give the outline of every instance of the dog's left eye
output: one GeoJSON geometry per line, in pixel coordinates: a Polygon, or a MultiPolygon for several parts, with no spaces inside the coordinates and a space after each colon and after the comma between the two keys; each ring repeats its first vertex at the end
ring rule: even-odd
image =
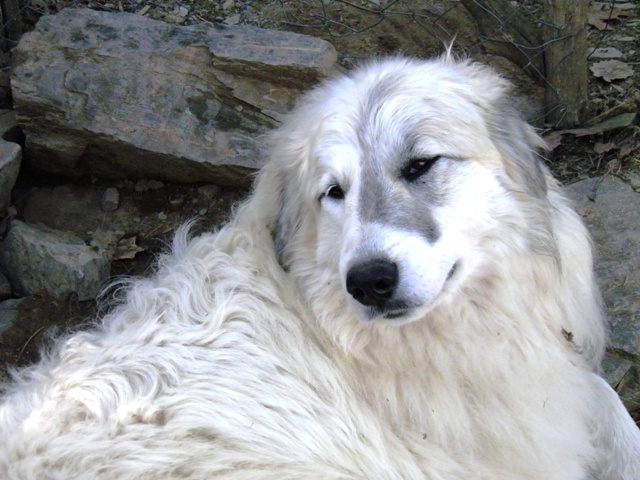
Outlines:
{"type": "Polygon", "coordinates": [[[420,158],[412,159],[403,167],[401,171],[401,175],[405,180],[409,181],[413,181],[419,178],[423,175],[427,173],[440,157],[436,155],[435,157],[425,158],[420,158]]]}
{"type": "Polygon", "coordinates": [[[333,199],[340,200],[344,199],[344,192],[340,186],[334,184],[329,187],[326,191],[323,196],[325,196],[333,199]]]}

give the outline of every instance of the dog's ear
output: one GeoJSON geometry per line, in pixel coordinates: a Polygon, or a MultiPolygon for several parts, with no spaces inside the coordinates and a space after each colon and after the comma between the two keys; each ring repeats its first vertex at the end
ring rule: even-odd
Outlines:
{"type": "Polygon", "coordinates": [[[505,171],[510,179],[520,188],[525,188],[528,194],[541,198],[546,197],[547,192],[546,171],[539,156],[539,150],[546,148],[545,142],[537,134],[533,128],[523,120],[514,106],[510,104],[508,97],[502,97],[501,103],[495,111],[491,113],[488,123],[494,144],[503,158],[505,171]]]}
{"type": "Polygon", "coordinates": [[[479,108],[484,118],[492,140],[503,160],[508,182],[512,182],[511,187],[522,191],[538,198],[545,198],[547,193],[546,170],[539,157],[538,151],[547,147],[545,142],[538,136],[533,128],[525,122],[511,100],[512,87],[509,81],[498,74],[490,67],[467,60],[457,61],[448,53],[441,61],[449,66],[456,65],[463,69],[464,84],[463,95],[479,108]]]}
{"type": "Polygon", "coordinates": [[[266,219],[272,237],[276,255],[281,266],[286,270],[290,263],[289,246],[299,229],[301,216],[300,209],[295,199],[297,193],[291,190],[293,184],[288,178],[292,173],[288,170],[283,168],[276,162],[271,162],[265,166],[256,179],[252,201],[255,210],[263,211],[262,218],[266,219]]]}
{"type": "Polygon", "coordinates": [[[279,191],[280,195],[280,206],[275,226],[274,237],[274,242],[279,263],[287,271],[291,260],[290,255],[290,247],[293,242],[300,227],[301,219],[301,210],[295,194],[292,190],[292,182],[287,181],[287,172],[280,172],[280,177],[281,183],[279,191]]]}
{"type": "Polygon", "coordinates": [[[270,193],[275,214],[272,226],[272,235],[279,263],[286,271],[290,266],[292,260],[293,244],[299,240],[302,223],[308,221],[313,212],[307,184],[312,176],[310,172],[310,151],[321,122],[313,108],[309,110],[314,103],[303,100],[314,94],[313,90],[300,98],[298,108],[291,112],[283,124],[266,138],[264,145],[268,152],[269,161],[261,173],[257,188],[262,190],[267,189],[270,193]]]}

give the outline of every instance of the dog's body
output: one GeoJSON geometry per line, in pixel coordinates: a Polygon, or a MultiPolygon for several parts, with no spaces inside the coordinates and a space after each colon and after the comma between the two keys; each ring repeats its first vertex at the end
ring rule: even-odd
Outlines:
{"type": "Polygon", "coordinates": [[[18,374],[0,409],[0,477],[9,479],[62,478],[136,479],[180,478],[271,479],[325,478],[382,479],[637,480],[640,476],[640,435],[614,392],[596,375],[606,341],[587,231],[534,155],[540,139],[515,115],[507,103],[505,82],[482,66],[445,59],[427,62],[392,59],[363,67],[310,93],[272,140],[272,160],[258,178],[255,192],[222,231],[187,241],[185,229],[177,235],[172,256],[163,258],[154,278],[134,282],[124,304],[108,315],[99,329],[71,336],[40,364],[18,374]]]}

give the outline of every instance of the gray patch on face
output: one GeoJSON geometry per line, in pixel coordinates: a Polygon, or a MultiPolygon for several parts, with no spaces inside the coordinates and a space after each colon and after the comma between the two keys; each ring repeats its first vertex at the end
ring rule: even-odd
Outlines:
{"type": "MultiPolygon", "coordinates": [[[[404,187],[399,185],[394,186],[387,173],[372,159],[364,159],[361,173],[362,177],[360,186],[358,210],[361,221],[368,223],[379,223],[389,225],[407,231],[414,231],[419,233],[431,243],[435,243],[440,235],[440,231],[431,213],[430,207],[426,198],[419,198],[415,193],[407,194],[400,194],[395,190],[404,187]]],[[[402,182],[398,178],[396,182],[402,182]]]]}
{"type": "MultiPolygon", "coordinates": [[[[385,137],[389,137],[382,120],[381,107],[389,98],[398,94],[398,79],[391,77],[380,81],[368,94],[362,108],[362,121],[358,133],[363,155],[361,159],[361,178],[358,210],[361,221],[365,222],[386,224],[407,231],[415,231],[433,244],[437,241],[441,233],[431,213],[432,206],[436,204],[436,196],[429,193],[428,186],[420,180],[412,185],[399,185],[394,182],[407,182],[398,176],[402,164],[410,159],[410,150],[407,145],[411,138],[412,132],[407,132],[408,137],[394,139],[398,144],[382,144],[385,137]],[[397,169],[397,172],[389,169],[397,169]]],[[[407,122],[399,111],[396,118],[386,118],[387,121],[407,122]]]]}

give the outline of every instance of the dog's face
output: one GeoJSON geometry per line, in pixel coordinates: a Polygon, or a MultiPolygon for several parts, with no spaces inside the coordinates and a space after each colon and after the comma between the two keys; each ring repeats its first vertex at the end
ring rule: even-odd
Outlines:
{"type": "Polygon", "coordinates": [[[545,197],[544,179],[532,151],[535,137],[504,103],[504,82],[489,71],[476,66],[449,61],[413,62],[398,59],[373,64],[315,91],[297,113],[278,141],[289,142],[290,155],[282,154],[295,170],[285,173],[283,210],[279,240],[285,263],[314,287],[309,289],[318,297],[320,289],[338,288],[352,311],[362,320],[404,323],[419,319],[480,272],[492,255],[503,255],[505,226],[518,219],[518,194],[541,199],[545,197]]]}

